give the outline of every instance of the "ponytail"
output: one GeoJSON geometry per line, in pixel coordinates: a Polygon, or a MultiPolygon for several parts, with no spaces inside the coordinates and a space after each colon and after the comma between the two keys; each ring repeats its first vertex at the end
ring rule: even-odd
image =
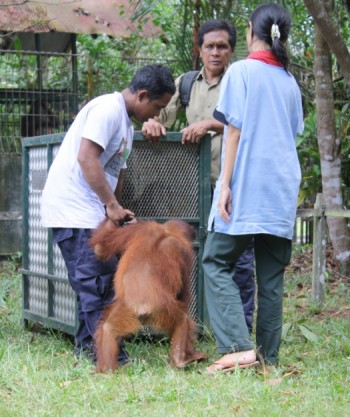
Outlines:
{"type": "Polygon", "coordinates": [[[291,19],[286,9],[275,3],[266,3],[256,8],[253,12],[250,19],[253,33],[260,39],[266,42],[271,48],[271,50],[287,72],[288,70],[289,60],[287,50],[285,43],[286,43],[291,25],[291,19]]]}
{"type": "Polygon", "coordinates": [[[289,59],[286,48],[284,43],[281,42],[280,37],[279,27],[278,24],[274,23],[271,28],[271,50],[275,55],[280,62],[282,64],[286,71],[288,71],[289,59]]]}

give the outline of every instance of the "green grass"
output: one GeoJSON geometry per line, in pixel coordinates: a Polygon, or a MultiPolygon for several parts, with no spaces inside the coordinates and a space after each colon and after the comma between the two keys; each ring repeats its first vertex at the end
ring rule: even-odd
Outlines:
{"type": "MultiPolygon", "coordinates": [[[[327,291],[324,311],[315,311],[310,301],[310,277],[302,274],[288,275],[286,282],[284,317],[289,329],[281,346],[279,367],[266,373],[252,369],[242,370],[229,374],[207,375],[203,374],[206,364],[195,364],[184,370],[173,369],[167,364],[168,340],[133,339],[127,342],[127,348],[134,360],[114,374],[95,374],[93,366],[85,358],[78,361],[72,355],[73,346],[66,336],[47,330],[34,326],[31,331],[21,326],[21,279],[16,270],[17,263],[16,259],[0,262],[0,417],[84,416],[163,417],[239,416],[244,417],[300,417],[350,417],[350,340],[349,279],[327,291]],[[302,327],[309,329],[310,334],[303,334],[302,327]]],[[[209,333],[199,341],[199,347],[208,353],[210,361],[217,357],[214,341],[209,333]]]]}

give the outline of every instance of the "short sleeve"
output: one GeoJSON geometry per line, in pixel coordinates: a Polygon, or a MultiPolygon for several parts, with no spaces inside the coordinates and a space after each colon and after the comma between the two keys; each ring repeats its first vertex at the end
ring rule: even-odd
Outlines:
{"type": "Polygon", "coordinates": [[[244,79],[244,73],[241,61],[232,64],[225,74],[221,83],[219,100],[213,115],[215,119],[225,124],[230,124],[240,129],[241,129],[246,105],[246,83],[244,79]]]}
{"type": "Polygon", "coordinates": [[[87,114],[86,119],[82,133],[82,137],[89,139],[98,144],[105,150],[110,140],[115,134],[118,129],[118,113],[115,106],[98,104],[94,106],[89,109],[87,114]]]}
{"type": "Polygon", "coordinates": [[[159,122],[167,128],[171,128],[175,122],[178,114],[182,107],[180,101],[179,86],[181,79],[183,75],[182,75],[175,80],[175,85],[176,89],[175,93],[172,97],[168,104],[165,108],[161,110],[159,117],[159,122]]]}

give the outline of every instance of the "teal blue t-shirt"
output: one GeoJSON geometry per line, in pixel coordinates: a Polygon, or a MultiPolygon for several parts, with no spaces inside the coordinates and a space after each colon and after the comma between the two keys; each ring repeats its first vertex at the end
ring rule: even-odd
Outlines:
{"type": "MultiPolygon", "coordinates": [[[[231,183],[232,197],[232,212],[228,224],[218,214],[217,203],[220,195],[221,173],[216,184],[208,228],[215,231],[232,235],[255,234],[267,233],[292,240],[301,175],[295,141],[297,135],[302,133],[304,125],[300,90],[293,76],[282,68],[252,59],[247,59],[231,64],[222,81],[219,100],[214,115],[220,120],[230,124],[241,130],[240,139],[231,183]]],[[[223,167],[226,139],[226,128],[224,129],[221,165],[223,167]]]]}

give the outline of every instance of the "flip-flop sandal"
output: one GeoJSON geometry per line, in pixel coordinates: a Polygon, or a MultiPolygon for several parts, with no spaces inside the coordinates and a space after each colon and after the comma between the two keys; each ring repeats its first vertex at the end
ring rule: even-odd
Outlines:
{"type": "Polygon", "coordinates": [[[218,373],[218,372],[225,373],[232,372],[238,369],[244,369],[254,367],[258,365],[259,365],[259,361],[256,361],[244,364],[240,364],[236,363],[228,365],[221,364],[219,361],[214,363],[205,369],[207,374],[211,374],[218,373]]]}

